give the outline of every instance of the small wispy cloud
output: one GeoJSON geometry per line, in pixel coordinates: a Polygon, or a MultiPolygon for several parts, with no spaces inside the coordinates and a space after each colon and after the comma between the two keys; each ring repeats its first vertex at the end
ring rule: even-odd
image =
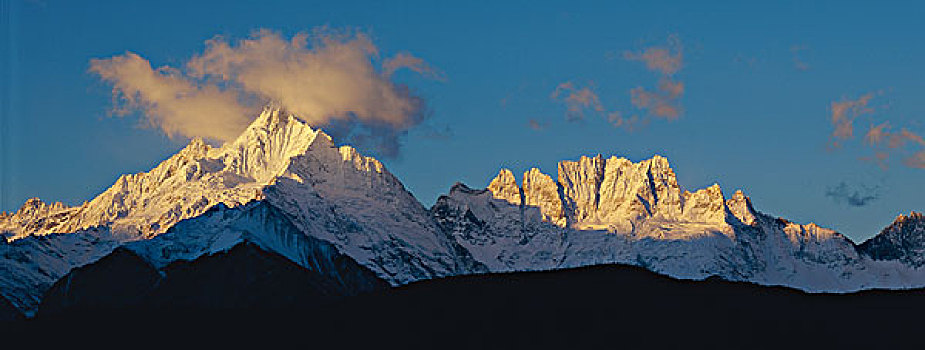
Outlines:
{"type": "MultiPolygon", "coordinates": [[[[905,166],[913,168],[925,168],[925,137],[918,133],[907,128],[903,127],[894,132],[890,121],[883,121],[878,123],[872,123],[863,135],[863,144],[873,150],[873,155],[859,158],[864,161],[872,161],[885,170],[889,168],[888,162],[894,154],[903,158],[902,162],[905,166]]],[[[831,102],[831,109],[830,120],[833,126],[833,130],[830,136],[832,146],[839,147],[844,143],[854,138],[854,122],[860,116],[873,113],[877,109],[869,105],[875,94],[869,93],[853,100],[847,99],[831,102]]]]}
{"type": "Polygon", "coordinates": [[[683,51],[680,39],[675,35],[670,35],[666,46],[653,46],[638,52],[624,52],[624,58],[631,61],[639,61],[644,62],[648,70],[658,73],[660,77],[655,89],[648,89],[642,86],[634,87],[630,92],[633,106],[646,112],[653,117],[674,120],[680,117],[684,113],[679,100],[685,91],[683,82],[674,79],[674,75],[680,71],[683,66],[683,51]]]}
{"type": "Polygon", "coordinates": [[[860,207],[865,206],[876,200],[880,197],[880,187],[863,185],[857,186],[852,186],[843,181],[836,185],[828,187],[825,192],[825,196],[830,198],[837,203],[841,203],[856,207],[860,207]]]}
{"type": "Polygon", "coordinates": [[[595,91],[590,87],[577,87],[571,80],[558,85],[550,96],[551,100],[559,101],[565,104],[567,108],[566,116],[568,121],[579,121],[584,119],[587,112],[599,113],[603,113],[605,109],[601,103],[599,98],[595,91]]]}
{"type": "Polygon", "coordinates": [[[925,146],[925,139],[921,136],[905,128],[901,128],[899,132],[891,132],[891,124],[887,121],[880,124],[871,126],[865,134],[865,142],[872,146],[883,145],[888,148],[896,149],[905,147],[909,144],[913,144],[925,146]]]}
{"type": "Polygon", "coordinates": [[[888,120],[879,124],[870,126],[864,137],[865,144],[873,148],[879,150],[875,154],[875,159],[882,168],[887,168],[886,162],[891,153],[900,153],[903,158],[902,162],[905,166],[913,168],[925,168],[925,137],[906,128],[901,128],[896,132],[892,132],[891,126],[888,120]]]}
{"type": "Polygon", "coordinates": [[[403,68],[408,69],[423,76],[442,81],[446,80],[445,74],[441,71],[427,64],[423,59],[416,57],[409,53],[405,52],[401,52],[383,61],[382,66],[383,75],[390,78],[394,72],[403,68]]]}
{"type": "Polygon", "coordinates": [[[644,62],[648,70],[654,71],[666,76],[671,76],[678,72],[682,67],[683,61],[683,54],[680,40],[677,35],[669,35],[667,46],[655,46],[646,48],[641,51],[635,52],[630,51],[624,52],[624,58],[628,60],[644,62]]]}
{"type": "MultiPolygon", "coordinates": [[[[630,90],[630,103],[639,113],[631,113],[628,117],[620,110],[607,110],[593,86],[580,86],[570,80],[557,85],[549,97],[553,100],[563,103],[566,107],[566,118],[570,121],[582,121],[589,115],[597,115],[604,118],[612,126],[631,131],[648,124],[652,117],[671,121],[679,118],[685,112],[679,101],[685,91],[685,84],[674,77],[683,67],[683,51],[680,39],[675,35],[669,35],[666,45],[649,47],[636,51],[624,51],[622,55],[625,60],[643,62],[647,70],[657,73],[659,78],[654,89],[638,86],[630,90]]],[[[608,53],[608,58],[612,58],[613,53],[608,53]]]]}
{"type": "Polygon", "coordinates": [[[843,141],[854,137],[854,120],[859,116],[874,112],[874,108],[867,106],[873,97],[873,93],[868,93],[854,100],[846,99],[831,102],[830,109],[830,120],[834,128],[831,137],[833,146],[839,147],[843,141]]]}
{"type": "Polygon", "coordinates": [[[683,112],[678,100],[684,92],[684,86],[683,82],[673,81],[664,76],[659,82],[657,89],[654,91],[650,91],[642,87],[636,87],[631,90],[631,100],[633,105],[638,108],[649,111],[653,116],[670,120],[674,120],[680,117],[683,112]]]}

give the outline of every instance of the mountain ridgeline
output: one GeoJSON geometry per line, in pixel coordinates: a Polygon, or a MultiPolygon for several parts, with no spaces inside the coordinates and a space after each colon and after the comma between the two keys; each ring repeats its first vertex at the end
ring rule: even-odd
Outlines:
{"type": "Polygon", "coordinates": [[[880,288],[916,288],[925,286],[925,218],[918,213],[903,217],[861,246],[835,231],[812,224],[797,224],[756,211],[745,193],[724,194],[718,185],[690,192],[682,189],[666,158],[658,156],[638,162],[616,157],[588,157],[560,162],[555,177],[532,168],[519,179],[509,170],[503,170],[482,190],[457,183],[428,210],[377,160],[360,154],[350,146],[336,146],[331,137],[279,108],[266,108],[236,140],[215,148],[198,139],[148,172],[122,176],[105,192],[78,207],[30,199],[18,212],[0,215],[0,309],[4,300],[27,316],[104,308],[186,306],[259,308],[313,307],[297,296],[315,300],[332,300],[438,278],[476,274],[560,270],[596,265],[632,265],[675,278],[700,280],[715,276],[724,280],[790,287],[809,292],[849,292],[880,288]]]}

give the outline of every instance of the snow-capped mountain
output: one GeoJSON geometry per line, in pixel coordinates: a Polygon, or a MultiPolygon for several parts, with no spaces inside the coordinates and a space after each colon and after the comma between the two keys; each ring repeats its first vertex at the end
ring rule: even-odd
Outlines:
{"type": "Polygon", "coordinates": [[[859,245],[859,250],[876,260],[897,261],[918,268],[925,265],[925,216],[921,213],[913,212],[909,215],[900,215],[894,221],[879,234],[859,245]]]}
{"type": "MultiPolygon", "coordinates": [[[[278,108],[268,107],[236,140],[215,149],[197,139],[149,172],[123,176],[105,192],[82,206],[47,205],[32,199],[17,213],[4,216],[1,225],[6,239],[0,247],[0,293],[23,310],[32,313],[45,289],[71,269],[97,260],[121,244],[138,241],[153,245],[165,244],[160,256],[146,255],[154,260],[187,259],[222,248],[230,247],[224,239],[248,239],[280,249],[282,255],[295,259],[303,252],[283,250],[286,244],[302,244],[298,237],[263,237],[263,231],[248,227],[249,235],[241,235],[239,223],[234,217],[218,222],[202,219],[202,228],[180,232],[183,250],[178,252],[170,238],[149,240],[154,237],[173,236],[167,232],[181,220],[198,217],[216,205],[237,209],[248,202],[259,201],[275,208],[302,234],[329,242],[338,250],[371,269],[391,283],[399,284],[421,279],[485,270],[471,262],[451,238],[441,233],[427,211],[379,161],[361,155],[350,146],[336,147],[330,137],[278,108]]],[[[268,222],[254,222],[269,231],[268,222]]],[[[140,251],[153,251],[133,244],[140,251]]]]}
{"type": "Polygon", "coordinates": [[[758,212],[752,206],[749,198],[739,191],[727,199],[717,185],[691,192],[682,191],[666,159],[659,156],[636,163],[622,158],[597,156],[562,162],[558,165],[558,182],[534,168],[523,174],[523,186],[519,186],[510,170],[502,170],[485,190],[473,190],[460,183],[452,187],[449,194],[440,198],[432,210],[437,221],[480,261],[494,271],[540,270],[608,263],[636,264],[674,277],[700,279],[715,275],[730,280],[748,281],[770,285],[785,285],[809,291],[849,291],[877,287],[915,287],[925,285],[925,273],[906,265],[874,260],[858,251],[852,241],[837,232],[812,224],[800,225],[758,212]]]}
{"type": "MultiPolygon", "coordinates": [[[[518,180],[510,170],[503,170],[483,190],[457,184],[428,211],[380,162],[346,146],[337,147],[329,136],[277,107],[267,107],[236,140],[215,148],[197,139],[149,172],[122,176],[112,187],[84,205],[73,207],[31,199],[17,212],[0,217],[0,294],[31,316],[46,289],[74,268],[91,263],[122,246],[160,270],[177,261],[188,261],[225,251],[245,243],[286,258],[304,268],[336,281],[352,280],[336,261],[351,259],[393,286],[423,279],[473,273],[552,269],[611,263],[633,264],[675,277],[699,279],[715,275],[728,279],[794,287],[809,291],[848,291],[876,287],[895,288],[925,286],[925,270],[917,270],[918,245],[902,243],[902,259],[884,253],[898,244],[858,249],[853,242],[836,232],[812,224],[800,225],[755,211],[749,199],[740,190],[727,199],[717,185],[691,192],[682,190],[666,158],[658,156],[635,163],[623,158],[584,157],[559,163],[556,178],[531,168],[518,180]]],[[[886,242],[925,241],[921,226],[904,225],[880,234],[906,238],[881,238],[886,242]]]]}

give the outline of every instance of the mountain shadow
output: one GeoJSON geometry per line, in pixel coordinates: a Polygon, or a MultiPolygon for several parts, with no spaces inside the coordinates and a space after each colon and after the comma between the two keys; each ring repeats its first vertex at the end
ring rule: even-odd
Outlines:
{"type": "MultiPolygon", "coordinates": [[[[288,281],[285,273],[273,275],[273,282],[267,279],[227,281],[225,275],[241,277],[247,274],[223,273],[208,267],[221,260],[256,254],[272,262],[272,256],[246,245],[211,257],[208,264],[198,260],[173,270],[197,269],[218,275],[191,274],[174,280],[175,287],[156,287],[153,296],[132,307],[106,310],[69,309],[50,318],[45,314],[11,328],[24,335],[55,329],[62,339],[83,339],[79,335],[104,333],[107,341],[130,342],[145,338],[147,343],[170,345],[182,339],[187,344],[320,347],[318,346],[397,348],[619,348],[837,348],[888,347],[916,343],[920,317],[925,313],[925,290],[886,291],[873,290],[849,294],[809,294],[797,290],[710,278],[704,281],[676,280],[635,266],[603,265],[553,271],[460,276],[424,281],[400,287],[370,292],[325,303],[277,302],[264,299],[285,296],[301,301],[319,297],[313,285],[288,281]],[[196,305],[224,305],[241,302],[242,308],[203,308],[196,305]],[[272,288],[254,288],[265,283],[276,283],[272,288]]],[[[259,262],[252,269],[266,271],[259,262]]]]}
{"type": "Polygon", "coordinates": [[[177,315],[181,317],[195,313],[226,312],[244,313],[258,311],[306,310],[335,300],[341,297],[387,288],[388,284],[369,270],[343,255],[333,257],[338,268],[335,272],[309,270],[278,254],[265,251],[253,243],[241,242],[227,251],[201,257],[191,261],[176,261],[159,271],[129,249],[117,248],[113,253],[94,263],[74,270],[54,284],[44,297],[38,312],[38,318],[82,319],[102,314],[119,314],[130,310],[138,315],[152,314],[177,315]]]}

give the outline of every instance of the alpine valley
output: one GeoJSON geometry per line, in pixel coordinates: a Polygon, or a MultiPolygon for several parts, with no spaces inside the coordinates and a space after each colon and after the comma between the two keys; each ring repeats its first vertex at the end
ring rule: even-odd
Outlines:
{"type": "Polygon", "coordinates": [[[350,146],[337,147],[331,137],[278,107],[267,107],[237,139],[215,148],[198,139],[148,172],[122,176],[101,195],[77,207],[31,199],[16,212],[0,215],[0,319],[30,317],[67,310],[169,305],[287,307],[287,294],[323,301],[452,276],[551,271],[558,273],[603,265],[626,265],[683,280],[727,281],[787,287],[810,293],[846,293],[872,289],[911,289],[925,286],[925,217],[917,213],[901,217],[873,238],[859,245],[833,230],[811,224],[799,224],[758,212],[744,193],[724,194],[718,185],[690,192],[682,189],[666,158],[656,155],[640,162],[597,156],[560,162],[555,176],[531,168],[521,177],[502,169],[484,190],[457,183],[428,210],[378,160],[360,154],[350,146]],[[260,284],[262,293],[248,292],[260,284]]]}

